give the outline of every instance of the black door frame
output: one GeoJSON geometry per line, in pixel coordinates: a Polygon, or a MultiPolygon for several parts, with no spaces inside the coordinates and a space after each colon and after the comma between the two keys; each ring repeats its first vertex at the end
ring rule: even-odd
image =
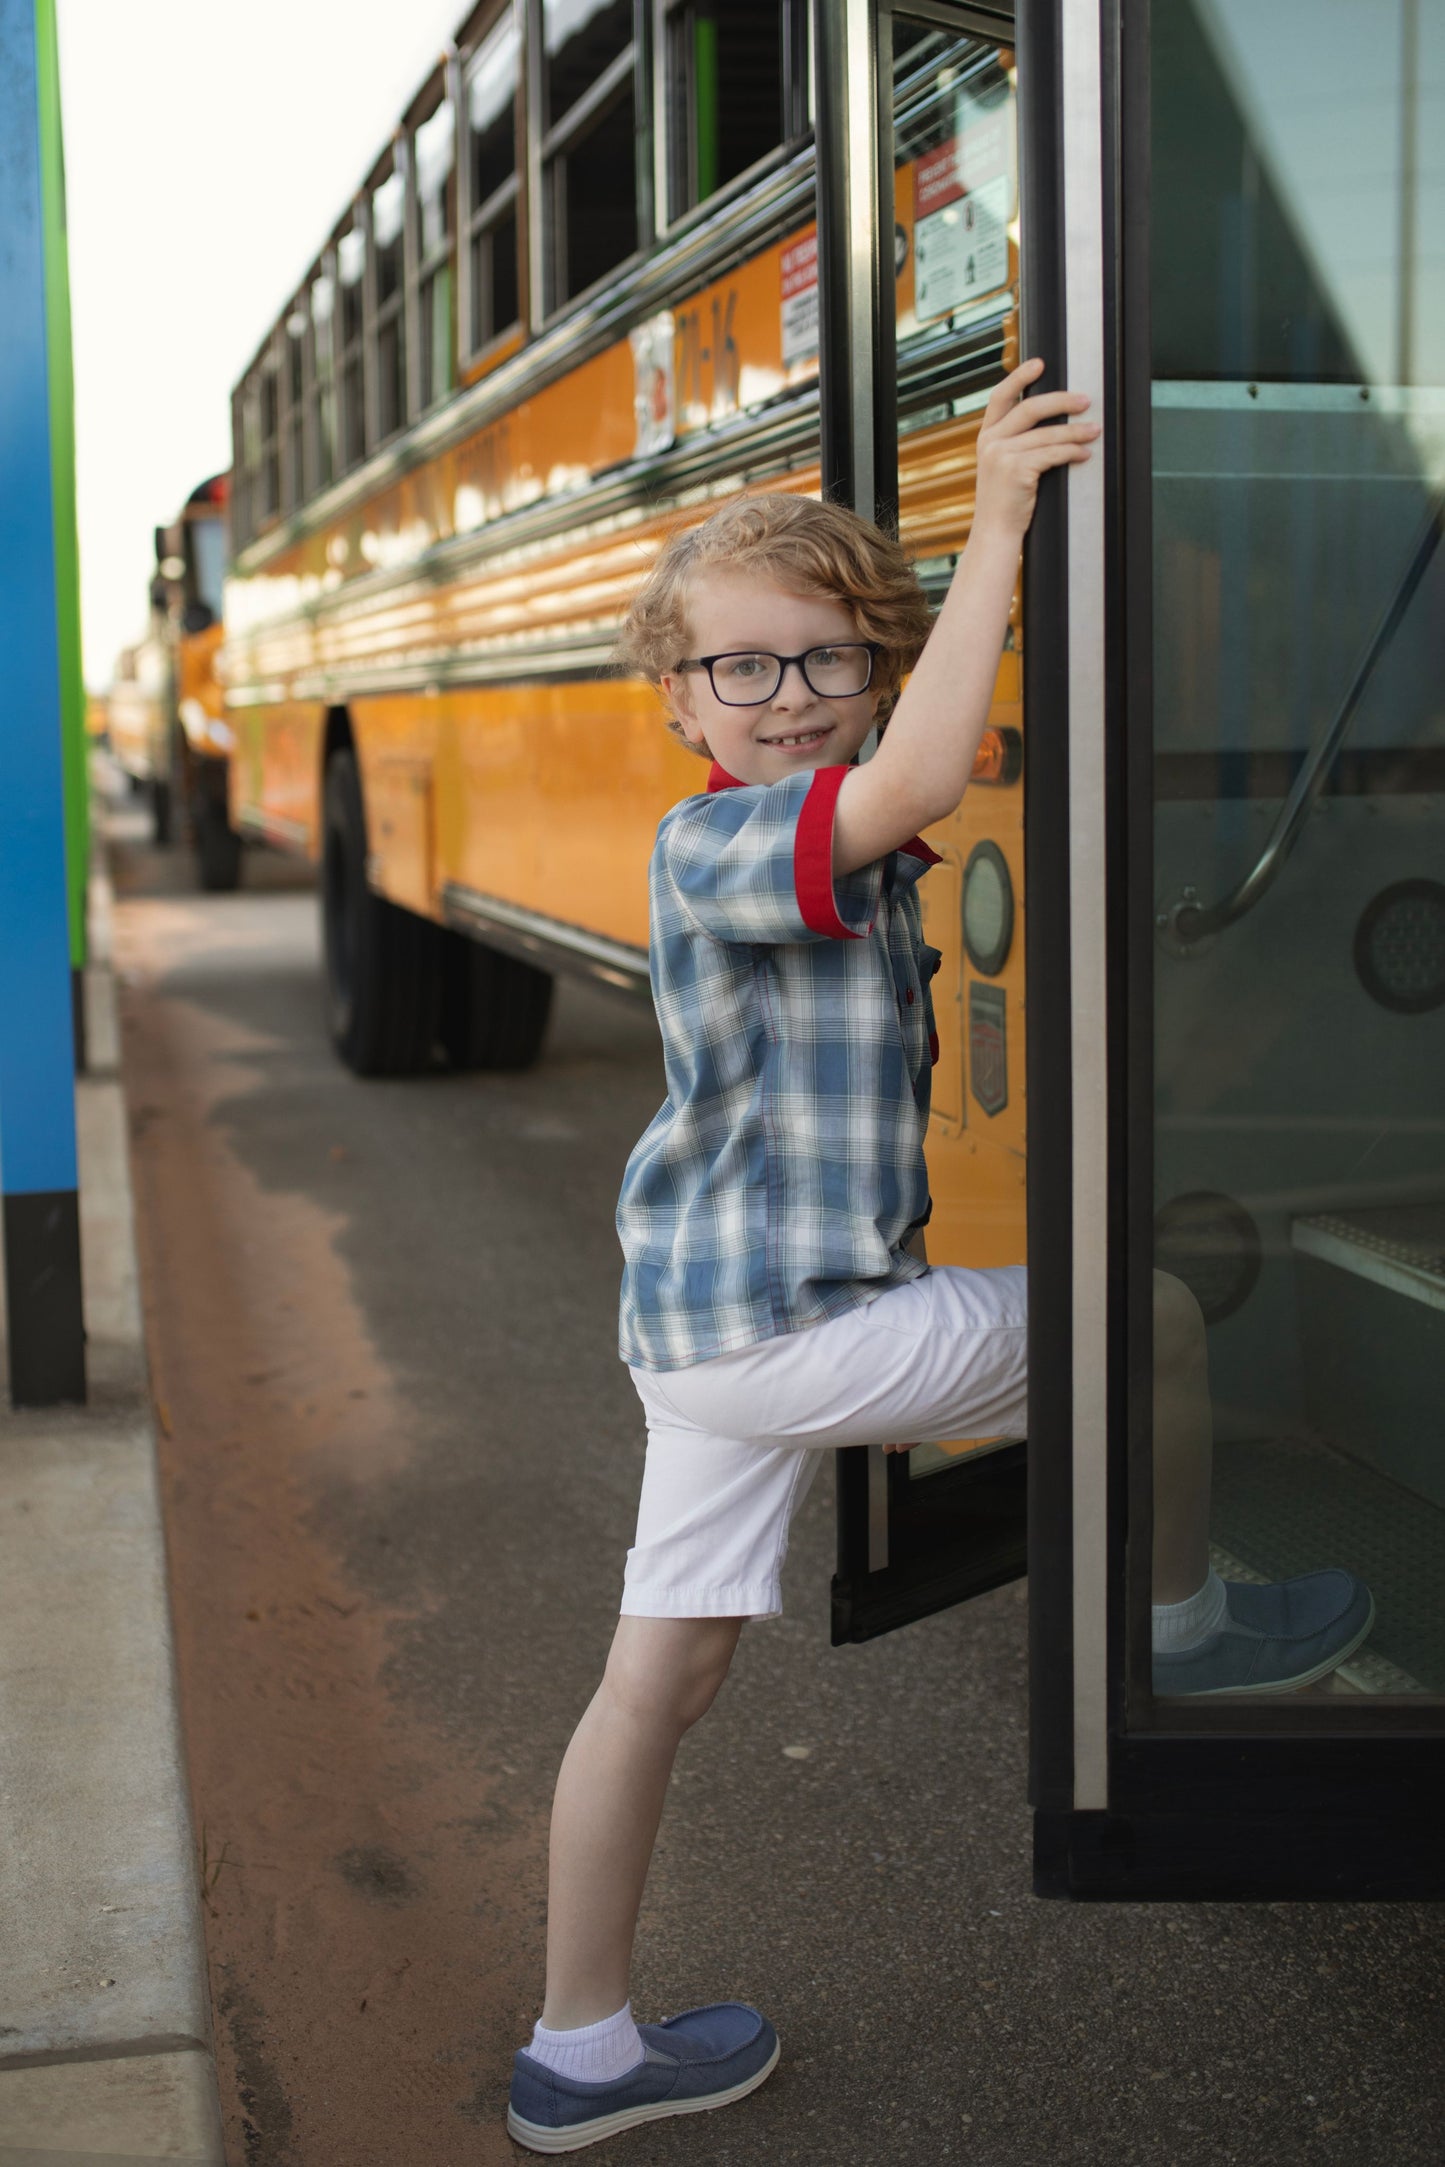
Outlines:
{"type": "Polygon", "coordinates": [[[1445,1782],[1442,1708],[1291,1702],[1198,1704],[1182,1716],[1147,1691],[1151,1278],[1152,1225],[1152,884],[1149,203],[1149,0],[1123,14],[1121,0],[1032,0],[1020,17],[1020,131],[1027,248],[1023,300],[1028,350],[1047,356],[1049,377],[1090,391],[1106,431],[1097,466],[1101,501],[1070,481],[1046,484],[1025,557],[1025,621],[1058,636],[1033,643],[1024,685],[1031,748],[1026,795],[1030,1137],[1030,1454],[1031,1777],[1037,1892],[1081,1898],[1416,1898],[1445,1896],[1445,1853],[1438,1841],[1445,1782]],[[1101,624],[1083,611],[1079,572],[1096,557],[1104,572],[1101,624]],[[1087,874],[1102,855],[1103,894],[1091,896],[1087,874]],[[1130,1445],[1138,1526],[1130,1542],[1130,1445]],[[1103,1130],[1093,1092],[1103,1077],[1103,1130]],[[1091,675],[1081,641],[1103,666],[1091,675]]]}
{"type": "MultiPolygon", "coordinates": [[[[819,225],[820,423],[823,493],[896,533],[898,512],[897,364],[893,232],[892,0],[814,0],[819,225]]],[[[838,1566],[832,1585],[832,1644],[864,1641],[1018,1578],[1025,1571],[1026,1447],[1015,1443],[913,1481],[906,1455],[885,1456],[880,1446],[850,1448],[837,1453],[838,1566]]],[[[1010,9],[954,5],[951,0],[905,0],[899,12],[952,29],[1006,39],[1012,34],[1010,9]]]]}

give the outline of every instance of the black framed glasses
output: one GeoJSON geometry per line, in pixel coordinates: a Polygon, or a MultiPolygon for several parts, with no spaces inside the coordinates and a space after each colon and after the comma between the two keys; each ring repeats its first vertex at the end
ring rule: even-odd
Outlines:
{"type": "Polygon", "coordinates": [[[876,656],[883,650],[878,642],[850,642],[816,646],[800,654],[785,656],[758,650],[736,651],[684,660],[678,664],[679,671],[706,670],[716,699],[730,706],[761,705],[774,698],[787,668],[796,663],[808,688],[820,698],[844,698],[858,695],[870,688],[876,656]]]}

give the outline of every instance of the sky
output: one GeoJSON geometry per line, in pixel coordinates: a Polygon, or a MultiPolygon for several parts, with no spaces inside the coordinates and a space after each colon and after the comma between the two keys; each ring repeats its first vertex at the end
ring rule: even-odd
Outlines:
{"type": "Polygon", "coordinates": [[[154,526],[171,520],[198,481],[230,464],[228,393],[466,11],[464,0],[116,0],[58,0],[73,319],[84,668],[90,686],[108,686],[118,649],[144,632],[154,526]]]}

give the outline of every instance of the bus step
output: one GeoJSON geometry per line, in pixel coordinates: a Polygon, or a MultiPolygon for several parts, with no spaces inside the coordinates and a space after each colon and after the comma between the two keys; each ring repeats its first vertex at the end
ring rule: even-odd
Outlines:
{"type": "Polygon", "coordinates": [[[1306,1417],[1310,1425],[1345,1451],[1439,1508],[1445,1503],[1445,1202],[1429,1201],[1364,1210],[1338,1211],[1297,1218],[1292,1225],[1306,1417]]]}
{"type": "MultiPolygon", "coordinates": [[[[1419,1680],[1374,1648],[1373,1637],[1318,1683],[1304,1691],[1348,1695],[1414,1694],[1429,1691],[1419,1680]]],[[[1225,1581],[1241,1581],[1257,1585],[1266,1584],[1268,1575],[1246,1564],[1218,1543],[1210,1543],[1210,1563],[1225,1581]]]]}
{"type": "Polygon", "coordinates": [[[1338,1450],[1319,1436],[1262,1435],[1216,1443],[1211,1524],[1216,1569],[1226,1578],[1278,1581],[1330,1566],[1351,1570],[1369,1585],[1376,1601],[1376,1622],[1368,1640],[1344,1668],[1342,1683],[1367,1692],[1445,1692],[1445,1514],[1351,1454],[1338,1450]]]}

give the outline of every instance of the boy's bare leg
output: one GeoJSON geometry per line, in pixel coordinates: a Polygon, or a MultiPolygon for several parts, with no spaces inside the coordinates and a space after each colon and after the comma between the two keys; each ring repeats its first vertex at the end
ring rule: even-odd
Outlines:
{"type": "Polygon", "coordinates": [[[603,1681],[576,1729],[558,1775],[551,1826],[546,1998],[541,2022],[551,2030],[571,2030],[612,2016],[626,2000],[637,1916],[677,1747],[685,1731],[706,1712],[725,1678],[744,1621],[740,1618],[662,1619],[623,1616],[619,1620],[603,1681]]]}
{"type": "Polygon", "coordinates": [[[1154,1275],[1154,1468],[1153,1603],[1168,1604],[1186,1600],[1201,1588],[1207,1575],[1213,1439],[1204,1323],[1197,1301],[1182,1282],[1157,1270],[1154,1275]]]}

